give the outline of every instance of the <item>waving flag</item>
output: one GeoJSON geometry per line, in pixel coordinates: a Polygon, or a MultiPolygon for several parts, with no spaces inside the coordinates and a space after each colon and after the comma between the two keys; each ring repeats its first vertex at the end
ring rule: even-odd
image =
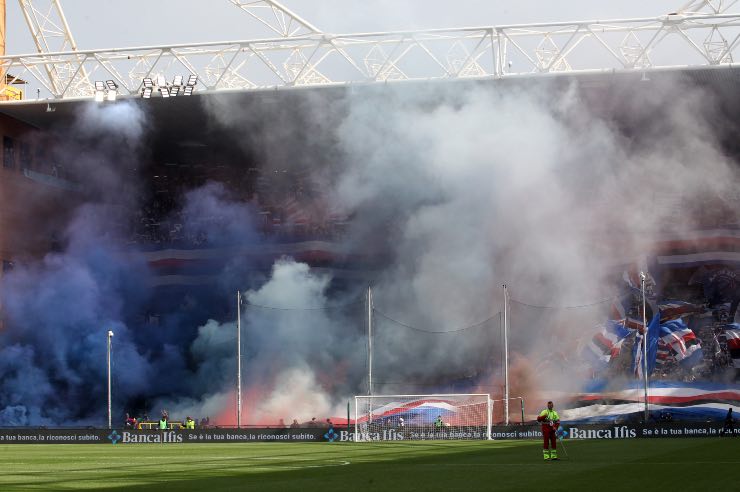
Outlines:
{"type": "Polygon", "coordinates": [[[660,322],[662,324],[691,314],[704,312],[704,307],[689,302],[673,300],[662,300],[658,305],[661,317],[660,322]]]}
{"type": "MultiPolygon", "coordinates": [[[[635,297],[631,295],[624,295],[614,302],[611,306],[609,315],[609,319],[623,324],[625,328],[642,332],[644,327],[642,312],[642,303],[635,297]]],[[[652,300],[648,299],[646,303],[646,319],[653,319],[653,313],[657,312],[657,307],[652,300]]]]}
{"type": "Polygon", "coordinates": [[[694,333],[681,319],[678,319],[664,324],[660,326],[660,340],[670,352],[670,356],[675,360],[687,367],[693,367],[702,361],[703,355],[700,342],[697,338],[694,333]]]}
{"type": "MultiPolygon", "coordinates": [[[[660,317],[657,313],[652,319],[648,325],[647,336],[647,362],[648,374],[652,373],[655,368],[657,356],[659,336],[659,321],[660,317]]],[[[637,332],[633,352],[633,360],[632,371],[636,378],[643,378],[643,351],[644,335],[637,332]]]]}
{"type": "Polygon", "coordinates": [[[656,362],[656,368],[660,370],[665,365],[669,362],[675,360],[673,356],[669,347],[661,340],[659,340],[658,344],[656,362]]]}
{"type": "Polygon", "coordinates": [[[727,344],[728,351],[733,361],[733,367],[740,369],[740,323],[734,323],[728,325],[723,331],[722,335],[727,344]]]}
{"type": "Polygon", "coordinates": [[[630,333],[623,323],[613,320],[609,320],[601,326],[599,332],[594,335],[584,349],[584,357],[595,365],[600,366],[606,366],[611,360],[619,355],[624,340],[630,333]]]}

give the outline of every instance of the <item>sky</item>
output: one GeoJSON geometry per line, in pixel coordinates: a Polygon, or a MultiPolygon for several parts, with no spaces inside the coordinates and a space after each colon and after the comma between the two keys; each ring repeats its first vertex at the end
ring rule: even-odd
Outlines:
{"type": "MultiPolygon", "coordinates": [[[[286,6],[325,32],[336,33],[369,32],[395,30],[481,26],[583,20],[598,20],[622,18],[654,17],[674,11],[685,4],[686,0],[623,0],[616,2],[581,0],[546,1],[538,0],[521,0],[516,2],[501,0],[460,0],[453,2],[437,0],[284,0],[286,6]]],[[[191,43],[211,41],[240,40],[264,37],[264,30],[259,24],[226,0],[162,0],[155,2],[137,0],[124,2],[117,0],[61,0],[65,15],[79,49],[89,49],[191,43]]],[[[36,51],[18,3],[10,0],[7,4],[7,54],[24,54],[36,51]]],[[[40,6],[51,2],[35,2],[40,6]]]]}

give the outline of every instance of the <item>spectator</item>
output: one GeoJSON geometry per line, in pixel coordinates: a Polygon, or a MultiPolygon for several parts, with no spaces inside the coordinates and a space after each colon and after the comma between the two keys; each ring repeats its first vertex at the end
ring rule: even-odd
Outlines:
{"type": "Polygon", "coordinates": [[[279,421],[278,426],[281,428],[285,428],[286,426],[285,422],[283,418],[282,417],[279,421]]]}
{"type": "Polygon", "coordinates": [[[292,424],[291,422],[290,428],[299,428],[300,426],[300,425],[297,420],[298,419],[293,419],[292,424]]]}
{"type": "Polygon", "coordinates": [[[330,418],[327,418],[326,421],[326,425],[328,428],[332,428],[334,426],[330,418]]]}
{"type": "Polygon", "coordinates": [[[734,421],[733,412],[732,408],[729,408],[725,419],[724,426],[720,434],[721,436],[725,436],[728,430],[733,437],[735,436],[734,421]]]}

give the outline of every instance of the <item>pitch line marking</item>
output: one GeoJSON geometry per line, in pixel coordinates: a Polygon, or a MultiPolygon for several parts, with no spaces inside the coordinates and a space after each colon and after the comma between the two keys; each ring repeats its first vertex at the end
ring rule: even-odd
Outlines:
{"type": "MultiPolygon", "coordinates": [[[[503,467],[510,466],[538,466],[545,462],[541,459],[539,462],[515,463],[424,463],[397,465],[400,466],[421,466],[423,467],[432,466],[436,467],[441,466],[499,466],[503,467]]],[[[576,463],[580,465],[593,465],[598,466],[611,465],[622,466],[637,465],[641,466],[648,465],[674,465],[682,463],[670,462],[649,462],[645,461],[632,463],[628,462],[619,463],[609,462],[596,462],[572,460],[565,458],[558,461],[568,463],[576,463]]],[[[740,461],[693,461],[689,464],[708,464],[735,465],[740,464],[740,461]]],[[[370,460],[365,463],[372,463],[370,460]]]]}

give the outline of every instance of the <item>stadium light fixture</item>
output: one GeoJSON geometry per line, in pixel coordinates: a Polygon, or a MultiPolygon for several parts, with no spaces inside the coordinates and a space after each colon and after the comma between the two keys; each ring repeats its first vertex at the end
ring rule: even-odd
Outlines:
{"type": "Polygon", "coordinates": [[[95,84],[95,90],[98,91],[104,91],[106,87],[103,81],[95,81],[94,86],[95,84]]]}
{"type": "Polygon", "coordinates": [[[113,102],[116,100],[117,96],[117,91],[115,90],[108,90],[106,94],[106,101],[113,102]]]}
{"type": "Polygon", "coordinates": [[[152,88],[154,87],[154,83],[152,79],[148,77],[143,79],[143,84],[144,88],[152,88]]]}
{"type": "Polygon", "coordinates": [[[187,85],[190,86],[194,86],[197,84],[198,76],[195,74],[191,74],[188,78],[187,85]]]}
{"type": "Polygon", "coordinates": [[[189,86],[185,86],[183,90],[183,94],[184,96],[188,96],[192,95],[194,88],[193,86],[187,85],[189,86]]]}
{"type": "Polygon", "coordinates": [[[166,87],[166,80],[164,76],[163,75],[159,75],[157,78],[157,85],[160,87],[166,87]]]}
{"type": "Polygon", "coordinates": [[[113,80],[106,80],[105,83],[108,90],[113,91],[117,90],[118,86],[113,80]]]}
{"type": "Polygon", "coordinates": [[[153,88],[151,87],[145,87],[142,93],[142,97],[146,99],[147,99],[151,98],[153,90],[153,88]]]}
{"type": "Polygon", "coordinates": [[[170,88],[170,96],[172,97],[176,97],[179,93],[179,87],[175,86],[174,86],[170,88]]]}
{"type": "Polygon", "coordinates": [[[108,428],[111,429],[112,427],[111,388],[111,342],[114,335],[113,331],[109,330],[107,333],[107,392],[108,428]]]}
{"type": "Polygon", "coordinates": [[[176,75],[173,80],[173,85],[176,86],[182,86],[183,84],[183,76],[181,75],[176,75]]]}
{"type": "Polygon", "coordinates": [[[105,99],[105,92],[96,90],[95,93],[94,98],[95,102],[103,102],[105,99]]]}
{"type": "Polygon", "coordinates": [[[503,321],[504,355],[504,417],[505,425],[509,425],[509,363],[508,324],[508,317],[509,297],[507,284],[503,284],[503,321]]]}
{"type": "Polygon", "coordinates": [[[165,87],[160,87],[159,90],[163,98],[169,98],[170,96],[170,94],[167,88],[165,87]]]}
{"type": "Polygon", "coordinates": [[[643,350],[642,357],[643,361],[642,361],[644,377],[644,419],[645,423],[648,423],[649,415],[649,379],[647,357],[647,349],[649,330],[646,314],[646,297],[645,292],[646,274],[641,271],[640,274],[641,283],[642,305],[643,328],[642,349],[643,350]]]}
{"type": "Polygon", "coordinates": [[[241,295],[239,290],[237,290],[237,364],[237,428],[241,428],[241,418],[242,410],[241,406],[242,402],[241,367],[241,323],[240,318],[242,301],[241,300],[241,295]]]}

